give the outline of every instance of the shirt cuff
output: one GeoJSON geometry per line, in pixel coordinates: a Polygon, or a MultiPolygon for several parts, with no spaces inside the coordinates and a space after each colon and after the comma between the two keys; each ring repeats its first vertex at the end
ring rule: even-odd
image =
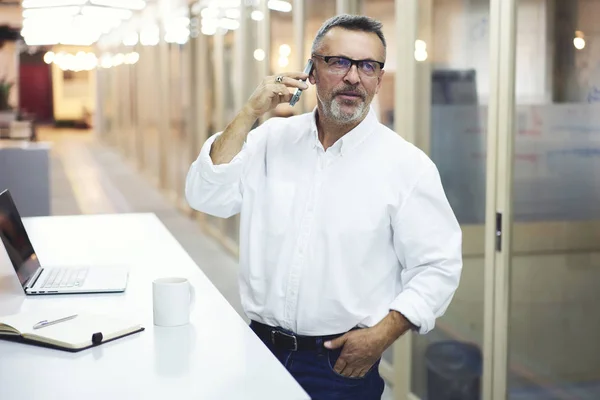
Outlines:
{"type": "Polygon", "coordinates": [[[391,304],[389,309],[397,311],[400,313],[413,324],[418,327],[419,334],[425,334],[432,330],[435,324],[435,317],[426,302],[415,292],[409,289],[406,289],[397,296],[395,300],[391,304]]]}
{"type": "Polygon", "coordinates": [[[215,184],[222,185],[231,184],[239,181],[242,171],[244,163],[243,162],[245,154],[246,143],[244,143],[242,150],[228,163],[224,164],[214,165],[210,156],[210,152],[212,145],[222,132],[213,135],[205,142],[195,163],[199,164],[200,175],[208,182],[215,184]]]}

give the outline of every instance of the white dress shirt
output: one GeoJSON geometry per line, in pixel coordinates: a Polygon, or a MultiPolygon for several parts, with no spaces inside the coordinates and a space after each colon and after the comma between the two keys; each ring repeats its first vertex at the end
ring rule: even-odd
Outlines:
{"type": "Polygon", "coordinates": [[[360,124],[325,151],[318,138],[314,112],[288,118],[273,118],[251,131],[241,152],[228,164],[214,165],[209,155],[212,144],[220,132],[207,140],[197,159],[191,166],[186,179],[186,198],[192,208],[224,219],[240,212],[240,287],[242,304],[247,317],[272,326],[280,326],[302,335],[323,335],[343,333],[356,326],[372,327],[393,310],[397,310],[418,327],[420,333],[426,333],[434,327],[435,320],[445,312],[459,283],[462,266],[460,228],[444,193],[437,168],[423,152],[380,123],[372,110],[360,124]]]}

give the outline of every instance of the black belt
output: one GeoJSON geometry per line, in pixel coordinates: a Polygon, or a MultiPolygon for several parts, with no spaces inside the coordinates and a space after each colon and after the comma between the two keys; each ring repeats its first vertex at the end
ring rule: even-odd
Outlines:
{"type": "Polygon", "coordinates": [[[258,337],[259,337],[264,341],[269,342],[279,349],[291,351],[304,350],[317,350],[323,348],[325,341],[331,340],[343,335],[343,333],[334,335],[322,336],[306,336],[298,335],[285,331],[281,328],[273,327],[266,325],[256,321],[251,321],[251,327],[258,337]]]}

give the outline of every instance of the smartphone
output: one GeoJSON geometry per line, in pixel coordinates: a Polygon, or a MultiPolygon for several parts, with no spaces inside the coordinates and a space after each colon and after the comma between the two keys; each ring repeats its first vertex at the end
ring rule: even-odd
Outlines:
{"type": "MultiPolygon", "coordinates": [[[[294,94],[290,100],[289,104],[293,107],[298,101],[301,95],[302,91],[301,89],[297,88],[294,93],[294,94]]],[[[312,59],[309,59],[305,67],[304,72],[306,74],[310,74],[311,71],[313,66],[313,62],[312,59]]],[[[301,81],[306,83],[306,80],[301,81]]]]}

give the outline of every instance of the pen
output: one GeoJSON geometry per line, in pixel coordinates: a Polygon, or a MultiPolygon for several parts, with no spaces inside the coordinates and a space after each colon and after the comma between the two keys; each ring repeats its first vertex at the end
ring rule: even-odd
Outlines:
{"type": "Polygon", "coordinates": [[[46,320],[41,321],[34,325],[32,329],[38,329],[52,325],[73,319],[78,316],[75,314],[66,317],[50,321],[46,320]]]}

